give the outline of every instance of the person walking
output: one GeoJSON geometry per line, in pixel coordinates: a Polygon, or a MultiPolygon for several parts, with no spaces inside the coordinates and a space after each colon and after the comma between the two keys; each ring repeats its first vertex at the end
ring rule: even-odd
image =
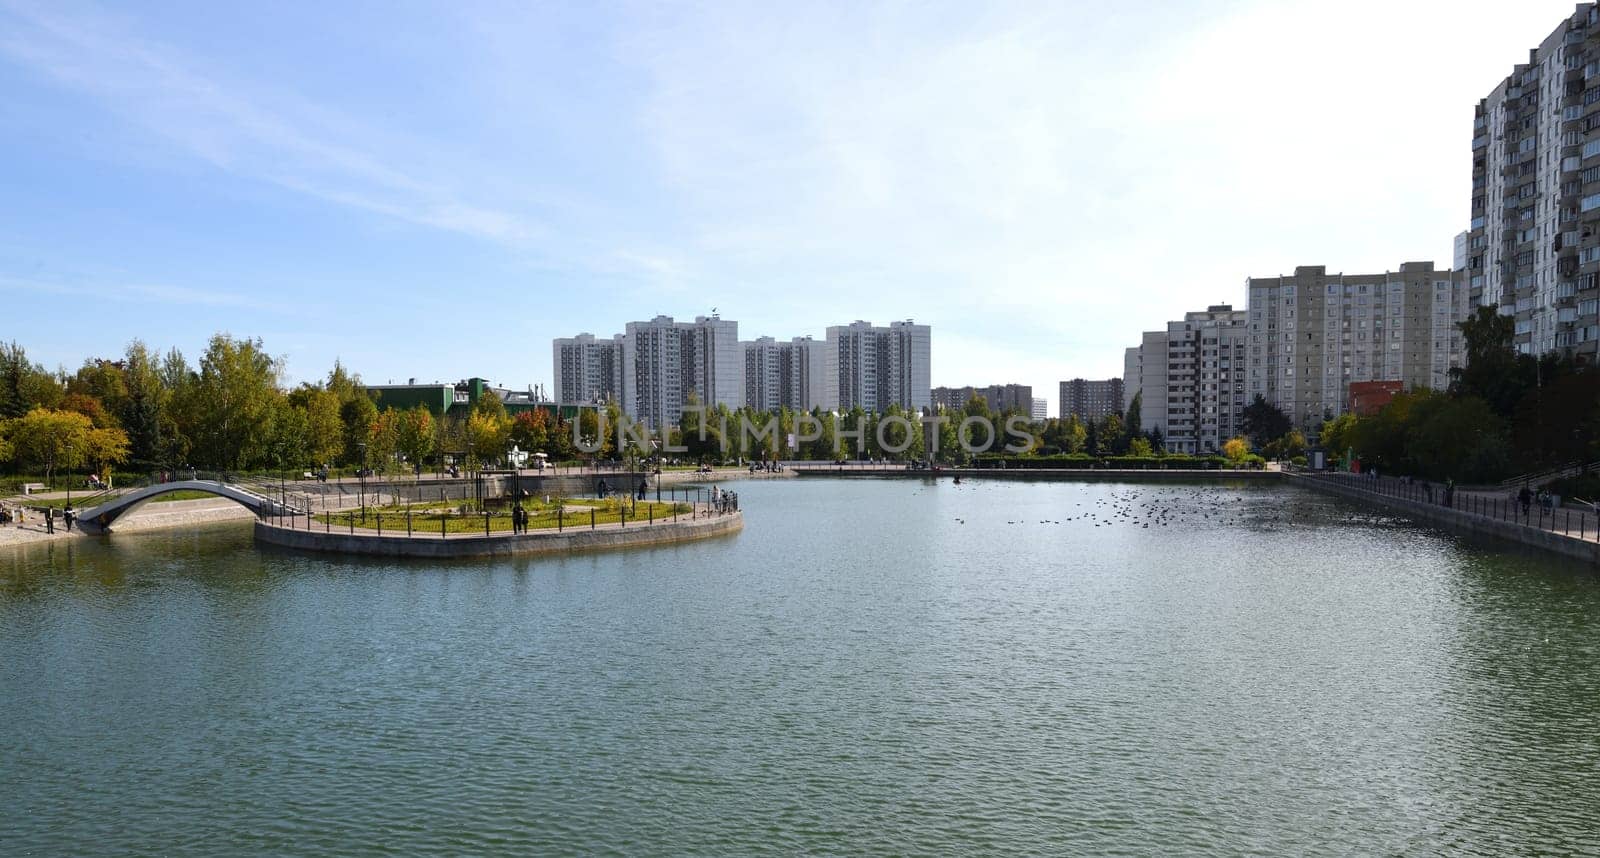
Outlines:
{"type": "Polygon", "coordinates": [[[1525,484],[1518,493],[1518,502],[1522,509],[1524,517],[1528,517],[1530,511],[1533,498],[1533,494],[1529,487],[1525,484]]]}

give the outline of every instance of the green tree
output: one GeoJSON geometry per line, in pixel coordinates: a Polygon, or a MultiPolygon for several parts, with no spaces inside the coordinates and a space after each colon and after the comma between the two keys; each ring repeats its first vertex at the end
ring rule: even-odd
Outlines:
{"type": "Polygon", "coordinates": [[[362,460],[362,448],[369,443],[371,430],[378,413],[377,406],[364,390],[340,404],[340,420],[343,430],[343,461],[350,465],[359,465],[362,460]]]}
{"type": "Polygon", "coordinates": [[[280,363],[267,354],[260,340],[236,339],[223,333],[213,336],[201,361],[199,374],[183,393],[189,398],[185,410],[193,422],[190,433],[194,443],[193,455],[202,465],[227,469],[238,469],[269,463],[269,442],[274,430],[273,423],[283,396],[278,386],[280,363]]]}
{"type": "Polygon", "coordinates": [[[1293,427],[1291,419],[1280,409],[1265,400],[1261,394],[1256,394],[1252,402],[1240,412],[1242,432],[1255,447],[1262,448],[1286,435],[1293,427]]]}
{"type": "Polygon", "coordinates": [[[289,395],[290,403],[304,413],[306,458],[309,462],[318,465],[330,465],[338,459],[346,446],[346,432],[341,413],[341,404],[337,395],[330,391],[313,385],[303,384],[289,395]]]}
{"type": "Polygon", "coordinates": [[[1461,396],[1475,396],[1484,400],[1496,414],[1509,417],[1535,380],[1538,364],[1530,357],[1517,354],[1514,347],[1515,321],[1512,316],[1500,314],[1497,304],[1478,308],[1465,320],[1457,325],[1463,335],[1465,359],[1464,366],[1452,369],[1451,393],[1461,396]]]}
{"type": "Polygon", "coordinates": [[[1355,429],[1358,417],[1353,413],[1347,412],[1332,420],[1324,423],[1319,432],[1319,442],[1330,458],[1344,459],[1355,442],[1355,429]]]}
{"type": "Polygon", "coordinates": [[[436,435],[435,422],[432,414],[425,407],[418,405],[400,414],[396,426],[397,437],[396,442],[397,451],[419,472],[423,463],[433,452],[436,435]]]}
{"type": "Polygon", "coordinates": [[[125,396],[121,411],[121,423],[129,438],[131,460],[151,467],[161,460],[162,422],[170,397],[162,382],[157,363],[141,340],[133,340],[125,350],[123,376],[125,396]]]}
{"type": "Polygon", "coordinates": [[[39,408],[35,408],[22,417],[11,421],[8,436],[16,458],[22,465],[42,468],[46,483],[51,482],[56,470],[81,467],[90,454],[90,437],[93,427],[89,419],[79,413],[39,408]]]}

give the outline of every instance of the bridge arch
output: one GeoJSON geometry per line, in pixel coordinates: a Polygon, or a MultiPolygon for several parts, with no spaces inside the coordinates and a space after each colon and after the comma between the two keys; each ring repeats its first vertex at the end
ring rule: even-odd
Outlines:
{"type": "Polygon", "coordinates": [[[231,500],[249,509],[258,516],[289,512],[292,508],[281,504],[273,499],[233,484],[204,480],[189,480],[156,484],[131,491],[91,508],[80,511],[77,516],[80,527],[87,532],[96,533],[112,532],[115,522],[125,514],[158,496],[179,491],[194,491],[206,493],[231,500]]]}

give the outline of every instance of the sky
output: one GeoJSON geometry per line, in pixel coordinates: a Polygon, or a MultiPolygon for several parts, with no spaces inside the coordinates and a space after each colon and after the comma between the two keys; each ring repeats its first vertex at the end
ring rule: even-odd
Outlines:
{"type": "Polygon", "coordinates": [[[322,378],[337,358],[370,382],[484,377],[512,389],[550,383],[551,338],[586,332],[608,337],[632,320],[709,314],[739,321],[740,338],[822,336],[827,325],[912,319],[932,326],[934,385],[1029,383],[1055,414],[1059,380],[1121,375],[1123,352],[1144,331],[1216,302],[1244,306],[1244,278],[1290,273],[1297,264],[1367,274],[1430,258],[1446,268],[1468,218],[1472,108],[1575,7],[1569,0],[1260,0],[1107,2],[583,3],[354,1],[332,3],[0,1],[0,335],[51,368],[119,355],[132,338],[196,358],[214,333],[261,338],[293,382],[322,378]]]}

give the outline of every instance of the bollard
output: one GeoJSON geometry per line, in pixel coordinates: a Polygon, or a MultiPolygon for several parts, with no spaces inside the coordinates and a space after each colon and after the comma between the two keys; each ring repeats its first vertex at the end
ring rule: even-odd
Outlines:
{"type": "Polygon", "coordinates": [[[377,515],[377,534],[381,536],[382,534],[382,514],[380,511],[377,515]]]}
{"type": "Polygon", "coordinates": [[[595,509],[591,506],[591,530],[595,530],[596,522],[595,509]]]}
{"type": "Polygon", "coordinates": [[[447,518],[445,514],[441,513],[440,521],[441,525],[441,538],[447,538],[447,518]]]}
{"type": "Polygon", "coordinates": [[[350,535],[353,535],[353,513],[347,513],[347,519],[349,527],[349,531],[350,535]]]}
{"type": "Polygon", "coordinates": [[[653,525],[653,507],[648,507],[647,505],[647,509],[649,524],[653,525]]]}
{"type": "Polygon", "coordinates": [[[406,513],[406,518],[407,534],[408,538],[412,536],[412,512],[408,509],[406,513]]]}
{"type": "Polygon", "coordinates": [[[490,536],[490,513],[485,509],[484,516],[485,537],[490,536]]]}
{"type": "Polygon", "coordinates": [[[626,505],[619,506],[619,526],[624,527],[625,529],[626,521],[626,516],[628,509],[626,505]]]}

